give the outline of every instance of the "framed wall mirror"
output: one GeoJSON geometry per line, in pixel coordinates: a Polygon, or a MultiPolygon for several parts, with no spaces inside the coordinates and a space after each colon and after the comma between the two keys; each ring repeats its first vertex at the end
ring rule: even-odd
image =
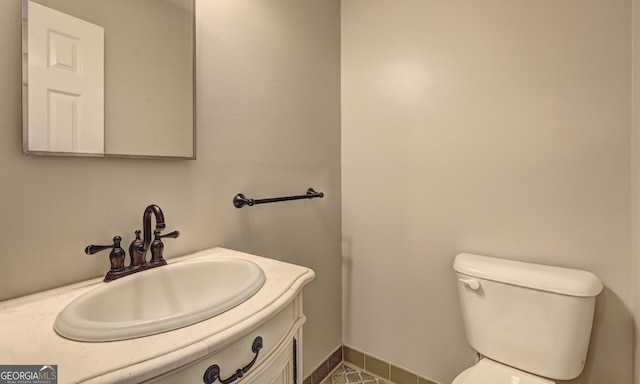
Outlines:
{"type": "Polygon", "coordinates": [[[195,0],[22,0],[23,28],[23,153],[29,155],[195,159],[195,31],[195,0]]]}

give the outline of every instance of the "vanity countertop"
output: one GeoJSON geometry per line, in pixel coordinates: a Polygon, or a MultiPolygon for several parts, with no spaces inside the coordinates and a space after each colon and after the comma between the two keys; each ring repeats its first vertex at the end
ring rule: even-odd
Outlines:
{"type": "Polygon", "coordinates": [[[314,272],[307,268],[245,253],[217,247],[201,251],[185,256],[167,260],[171,263],[207,258],[236,258],[250,260],[259,265],[265,273],[266,280],[262,288],[245,302],[217,316],[186,327],[163,333],[128,340],[108,342],[78,342],[61,337],[53,330],[53,324],[58,313],[70,302],[84,293],[103,284],[102,279],[98,278],[0,303],[0,365],[58,365],[58,383],[138,383],[168,372],[220,349],[235,339],[267,321],[293,300],[303,287],[315,277],[314,272]]]}

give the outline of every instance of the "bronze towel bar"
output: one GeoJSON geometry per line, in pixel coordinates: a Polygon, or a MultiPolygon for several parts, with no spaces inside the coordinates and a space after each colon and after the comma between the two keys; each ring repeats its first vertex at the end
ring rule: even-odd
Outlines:
{"type": "Polygon", "coordinates": [[[252,206],[257,204],[261,204],[277,202],[295,200],[303,199],[320,198],[324,197],[324,193],[320,192],[316,192],[313,188],[309,188],[304,195],[293,196],[281,197],[262,199],[251,199],[240,193],[234,196],[233,203],[236,208],[241,208],[247,205],[252,206]]]}

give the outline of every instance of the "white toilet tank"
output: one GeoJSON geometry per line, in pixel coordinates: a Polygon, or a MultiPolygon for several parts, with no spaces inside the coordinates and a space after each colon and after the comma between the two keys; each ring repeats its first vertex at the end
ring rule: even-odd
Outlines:
{"type": "Polygon", "coordinates": [[[454,266],[458,280],[459,294],[467,338],[473,348],[483,355],[494,360],[533,374],[559,380],[569,380],[579,376],[584,367],[592,326],[596,297],[604,286],[594,274],[585,271],[527,263],[463,253],[456,256],[454,266]]]}

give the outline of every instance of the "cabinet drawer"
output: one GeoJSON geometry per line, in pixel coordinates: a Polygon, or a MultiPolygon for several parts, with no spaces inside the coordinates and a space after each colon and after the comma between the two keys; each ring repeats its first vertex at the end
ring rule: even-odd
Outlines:
{"type": "Polygon", "coordinates": [[[295,360],[293,357],[295,352],[293,346],[294,342],[291,340],[283,345],[283,349],[279,348],[275,353],[272,359],[264,362],[260,369],[255,371],[254,375],[247,379],[247,381],[242,384],[295,384],[294,373],[296,372],[294,369],[295,360]]]}
{"type": "Polygon", "coordinates": [[[252,382],[259,384],[252,379],[259,371],[263,371],[262,363],[266,361],[272,361],[275,353],[281,353],[285,345],[289,345],[293,336],[302,323],[304,316],[295,312],[295,301],[265,323],[247,334],[203,358],[185,366],[151,380],[146,383],[167,384],[173,383],[188,384],[199,384],[204,383],[203,377],[206,370],[212,365],[217,365],[220,369],[219,376],[223,379],[227,379],[235,374],[237,370],[241,369],[249,364],[254,358],[256,354],[252,351],[252,346],[257,337],[262,337],[262,347],[258,352],[258,357],[252,367],[244,374],[242,378],[234,381],[234,383],[247,383],[252,382]]]}

